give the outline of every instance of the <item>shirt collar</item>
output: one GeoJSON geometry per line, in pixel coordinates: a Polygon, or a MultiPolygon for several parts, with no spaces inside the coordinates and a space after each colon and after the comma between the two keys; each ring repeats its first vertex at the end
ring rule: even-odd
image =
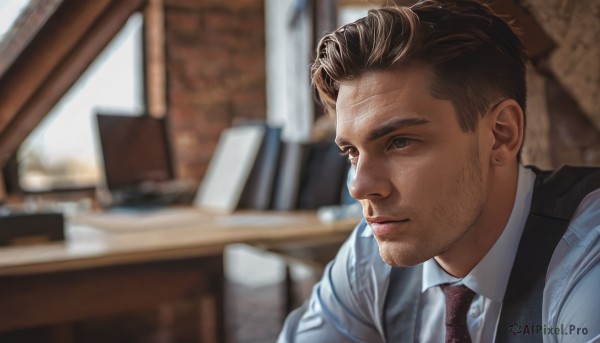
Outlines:
{"type": "MultiPolygon", "coordinates": [[[[478,294],[497,302],[502,302],[519,243],[529,212],[535,178],[535,174],[530,170],[519,165],[517,191],[510,217],[501,235],[492,247],[482,259],[461,282],[478,294]]],[[[422,292],[432,287],[445,283],[453,283],[461,280],[448,274],[438,265],[434,258],[424,262],[422,292]]]]}

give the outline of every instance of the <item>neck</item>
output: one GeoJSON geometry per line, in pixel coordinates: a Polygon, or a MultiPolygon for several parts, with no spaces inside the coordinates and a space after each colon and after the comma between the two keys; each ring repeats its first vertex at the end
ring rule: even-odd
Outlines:
{"type": "Polygon", "coordinates": [[[488,197],[477,220],[465,233],[445,251],[434,258],[438,264],[450,275],[460,278],[464,277],[476,266],[492,247],[501,235],[510,217],[516,196],[518,176],[518,167],[507,166],[502,169],[490,170],[489,181],[487,185],[489,190],[488,197]]]}

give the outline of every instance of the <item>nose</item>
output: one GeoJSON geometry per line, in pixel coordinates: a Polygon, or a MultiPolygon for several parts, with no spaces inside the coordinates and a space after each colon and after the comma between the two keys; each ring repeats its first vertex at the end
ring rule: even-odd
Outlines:
{"type": "Polygon", "coordinates": [[[391,184],[387,174],[386,168],[362,157],[357,166],[353,167],[353,177],[349,182],[349,192],[352,197],[358,200],[373,200],[387,197],[391,191],[391,184]]]}

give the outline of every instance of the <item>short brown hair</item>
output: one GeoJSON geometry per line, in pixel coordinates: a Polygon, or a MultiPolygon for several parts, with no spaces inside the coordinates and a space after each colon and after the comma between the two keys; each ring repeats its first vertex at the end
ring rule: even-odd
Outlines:
{"type": "Polygon", "coordinates": [[[317,48],[317,55],[311,69],[313,82],[323,105],[330,113],[335,109],[340,82],[351,80],[370,70],[380,70],[411,63],[423,63],[432,67],[435,79],[429,84],[431,95],[437,98],[451,100],[457,112],[459,124],[464,131],[474,131],[480,117],[497,101],[508,98],[513,99],[525,110],[526,93],[525,78],[525,66],[526,56],[522,43],[507,23],[494,14],[488,6],[473,0],[423,0],[409,7],[399,6],[370,10],[367,16],[344,26],[322,38],[317,48]]]}

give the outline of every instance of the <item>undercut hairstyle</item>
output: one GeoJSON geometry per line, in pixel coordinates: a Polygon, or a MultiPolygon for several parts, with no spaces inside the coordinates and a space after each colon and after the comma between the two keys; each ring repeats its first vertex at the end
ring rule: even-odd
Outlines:
{"type": "Polygon", "coordinates": [[[428,86],[432,97],[451,101],[456,111],[460,127],[464,131],[475,131],[479,120],[494,105],[503,99],[514,99],[525,112],[526,95],[525,72],[526,52],[520,40],[507,22],[495,15],[488,6],[474,0],[423,0],[409,7],[398,6],[370,10],[367,16],[344,26],[322,38],[317,48],[315,60],[311,68],[312,80],[322,104],[329,113],[335,113],[336,104],[340,83],[358,78],[365,72],[391,69],[397,66],[422,64],[431,67],[433,73],[428,86]]]}

